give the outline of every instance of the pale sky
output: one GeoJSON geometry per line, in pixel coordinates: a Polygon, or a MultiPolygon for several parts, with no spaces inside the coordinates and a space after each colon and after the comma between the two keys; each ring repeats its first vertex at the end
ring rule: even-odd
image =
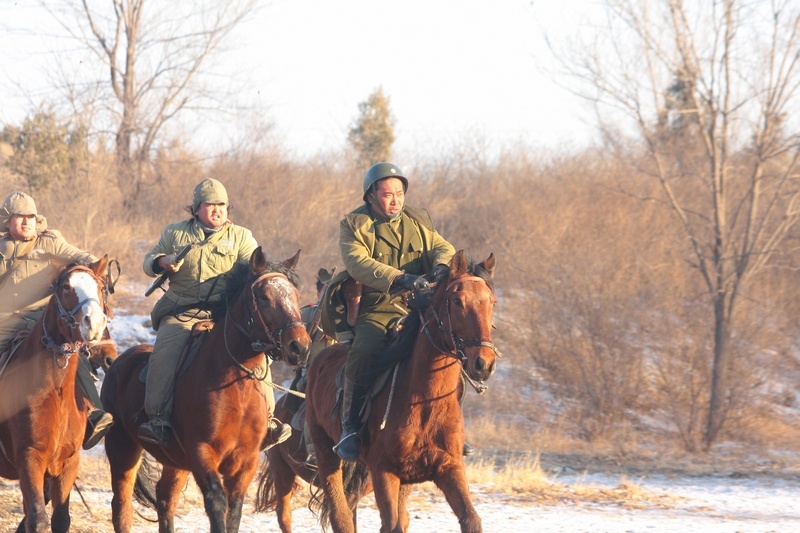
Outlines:
{"type": "MultiPolygon", "coordinates": [[[[564,36],[575,30],[593,9],[593,0],[273,0],[266,2],[256,18],[243,29],[238,67],[252,80],[256,99],[264,108],[286,146],[302,154],[339,149],[346,144],[347,131],[358,114],[358,105],[381,85],[397,120],[395,151],[410,157],[416,151],[444,150],[465,140],[482,140],[492,152],[520,142],[533,147],[560,148],[585,144],[592,139],[591,108],[556,84],[541,69],[552,61],[542,35],[545,29],[554,36],[564,36]]],[[[19,37],[0,33],[0,45],[6,52],[0,55],[0,122],[20,122],[30,111],[30,104],[16,95],[8,82],[27,79],[38,57],[18,48],[19,37]]],[[[20,0],[0,0],[0,20],[7,14],[29,19],[37,15],[20,0]]]]}

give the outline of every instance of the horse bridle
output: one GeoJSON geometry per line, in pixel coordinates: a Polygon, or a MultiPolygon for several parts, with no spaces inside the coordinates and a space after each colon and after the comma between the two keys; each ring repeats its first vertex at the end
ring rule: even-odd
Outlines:
{"type": "Polygon", "coordinates": [[[458,281],[474,281],[486,283],[484,279],[478,276],[460,277],[450,282],[445,289],[445,297],[439,308],[439,312],[433,307],[429,308],[437,323],[441,337],[441,346],[436,342],[426,320],[422,317],[422,329],[433,346],[440,352],[459,361],[462,374],[478,394],[482,394],[488,388],[482,381],[475,381],[469,376],[464,367],[467,359],[464,349],[468,347],[481,346],[490,348],[498,358],[502,358],[502,353],[493,343],[491,339],[466,340],[456,335],[453,330],[449,294],[451,287],[458,281]],[[442,310],[447,314],[447,327],[445,327],[442,310]],[[449,337],[449,341],[452,348],[447,348],[448,340],[445,336],[445,332],[449,337]]]}
{"type": "Polygon", "coordinates": [[[94,297],[89,297],[79,302],[71,310],[67,311],[58,295],[58,289],[68,276],[77,271],[87,272],[105,291],[105,281],[97,276],[90,268],[82,265],[74,265],[59,275],[58,279],[53,284],[53,289],[51,298],[55,299],[60,319],[66,323],[69,329],[69,337],[71,342],[59,345],[54,342],[47,332],[45,321],[42,321],[43,335],[41,339],[42,344],[54,354],[55,364],[60,368],[66,368],[71,356],[84,348],[83,342],[75,339],[75,330],[78,326],[74,316],[84,305],[92,301],[97,302],[105,312],[105,303],[94,297]],[[63,359],[63,363],[59,362],[63,359]]]}
{"type": "MultiPolygon", "coordinates": [[[[273,331],[267,325],[260,311],[255,292],[255,287],[266,279],[268,284],[271,278],[280,277],[289,280],[284,274],[277,272],[268,272],[261,275],[252,282],[250,286],[252,305],[248,307],[247,329],[236,321],[230,318],[230,313],[226,313],[225,320],[232,322],[241,333],[251,341],[251,349],[257,353],[265,352],[272,360],[279,361],[282,356],[282,345],[281,338],[284,331],[296,327],[305,327],[301,321],[293,321],[273,331]],[[248,330],[252,330],[256,317],[268,341],[253,338],[248,330]],[[277,350],[278,355],[274,355],[277,350]]],[[[251,375],[255,375],[254,371],[245,367],[235,358],[228,347],[227,336],[227,328],[223,329],[226,349],[229,355],[242,370],[251,375]]],[[[262,377],[254,376],[258,379],[263,379],[262,377]]]]}

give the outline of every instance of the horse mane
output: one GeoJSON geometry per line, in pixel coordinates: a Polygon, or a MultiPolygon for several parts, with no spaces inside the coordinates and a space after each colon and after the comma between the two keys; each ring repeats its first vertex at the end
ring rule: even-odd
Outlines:
{"type": "Polygon", "coordinates": [[[490,289],[494,294],[495,291],[494,278],[492,278],[486,270],[482,267],[480,263],[477,263],[470,259],[467,269],[467,273],[478,277],[484,280],[487,284],[490,289]]]}
{"type": "MultiPolygon", "coordinates": [[[[415,341],[418,335],[421,323],[421,317],[422,313],[413,311],[402,320],[402,328],[399,333],[392,341],[387,348],[387,359],[394,359],[394,357],[403,358],[411,353],[415,341]]],[[[439,282],[440,285],[448,283],[452,279],[466,274],[476,276],[480,278],[486,282],[492,292],[494,292],[494,280],[480,264],[470,259],[464,271],[460,272],[451,270],[450,275],[439,282]]]]}
{"type": "Polygon", "coordinates": [[[259,276],[265,273],[273,272],[285,275],[296,288],[299,284],[299,276],[295,270],[278,261],[268,261],[264,270],[257,273],[253,273],[250,263],[236,263],[232,269],[226,274],[221,275],[226,277],[225,294],[223,300],[211,306],[212,320],[218,320],[224,317],[230,302],[234,302],[240,295],[246,286],[248,286],[259,276]]]}

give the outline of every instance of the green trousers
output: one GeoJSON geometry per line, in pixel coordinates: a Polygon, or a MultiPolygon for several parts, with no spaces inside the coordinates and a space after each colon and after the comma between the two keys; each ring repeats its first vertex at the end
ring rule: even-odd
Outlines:
{"type": "Polygon", "coordinates": [[[407,314],[402,307],[398,307],[386,293],[366,293],[362,298],[358,316],[354,330],[354,340],[348,353],[345,369],[345,377],[353,383],[364,385],[369,385],[379,374],[393,366],[397,361],[386,356],[386,348],[389,343],[388,332],[403,317],[407,314]]]}

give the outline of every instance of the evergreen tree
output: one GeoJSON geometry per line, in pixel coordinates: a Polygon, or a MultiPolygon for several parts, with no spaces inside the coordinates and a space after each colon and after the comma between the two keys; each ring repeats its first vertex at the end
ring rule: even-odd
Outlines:
{"type": "Polygon", "coordinates": [[[348,141],[357,153],[359,167],[366,168],[378,162],[389,161],[392,155],[392,148],[395,138],[394,132],[395,120],[391,112],[388,98],[384,94],[381,86],[365,101],[359,104],[359,116],[350,130],[348,136],[348,141]]]}

